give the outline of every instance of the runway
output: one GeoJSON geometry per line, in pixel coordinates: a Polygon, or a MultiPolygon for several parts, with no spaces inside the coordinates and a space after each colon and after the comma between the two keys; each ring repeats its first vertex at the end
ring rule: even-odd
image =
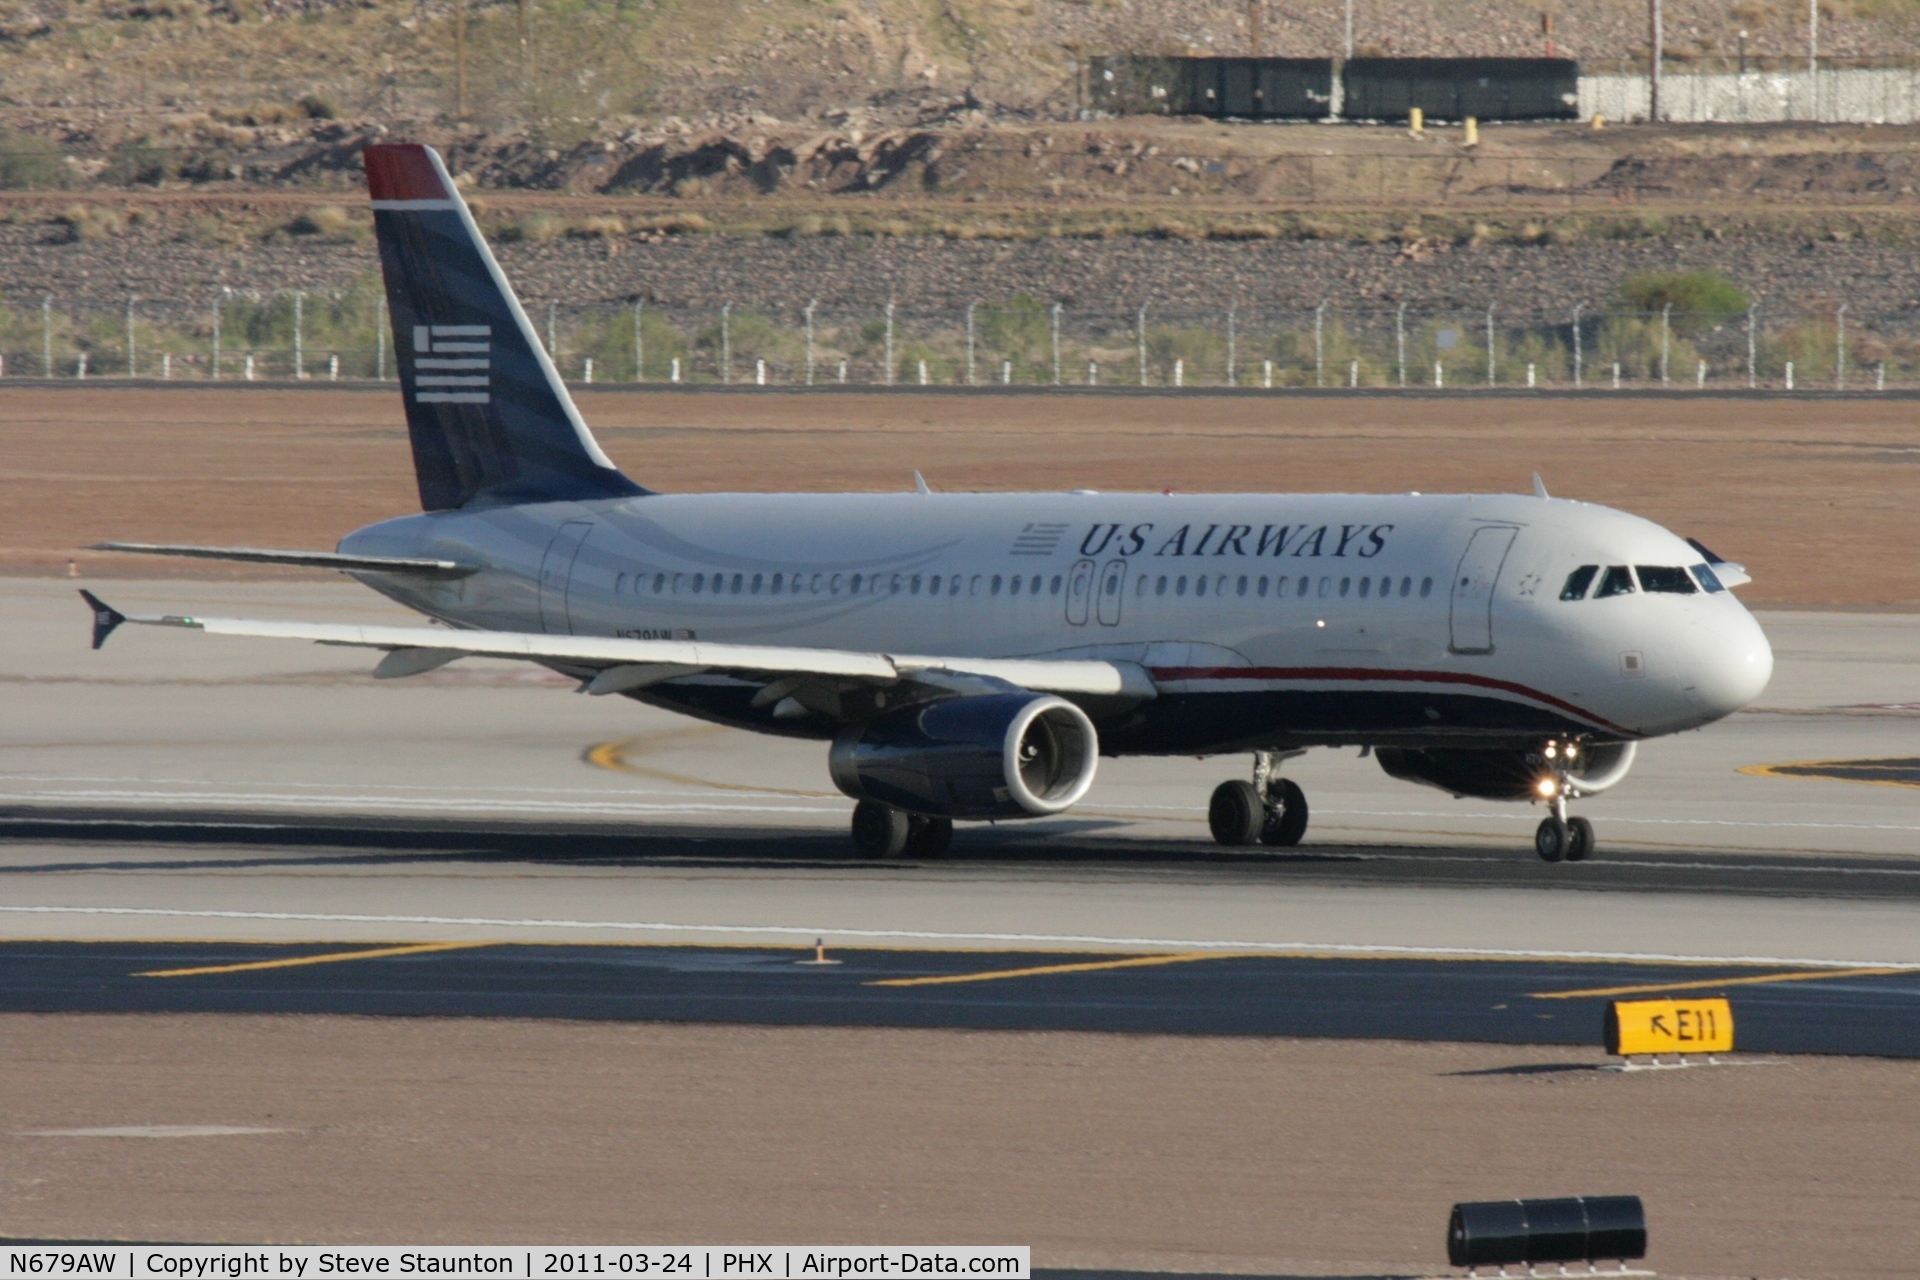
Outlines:
{"type": "Polygon", "coordinates": [[[0,1012],[264,1013],[596,1019],[776,1025],[1307,1037],[1598,1046],[1604,1009],[1614,999],[1728,996],[1740,1051],[1920,1057],[1920,968],[1792,967],[1371,956],[1160,952],[1117,957],[1109,952],[838,949],[818,960],[814,948],[418,943],[352,947],[280,944],[11,942],[0,945],[0,1012]]]}

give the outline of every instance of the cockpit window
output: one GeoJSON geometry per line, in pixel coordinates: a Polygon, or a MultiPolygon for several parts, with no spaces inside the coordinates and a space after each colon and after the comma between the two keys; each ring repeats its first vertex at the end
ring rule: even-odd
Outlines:
{"type": "Polygon", "coordinates": [[[1707,564],[1701,563],[1692,567],[1692,572],[1703,590],[1708,593],[1716,593],[1726,589],[1722,583],[1707,564]]]}
{"type": "Polygon", "coordinates": [[[1635,589],[1631,572],[1627,566],[1607,566],[1602,576],[1600,584],[1594,594],[1595,599],[1632,593],[1635,589]]]}
{"type": "Polygon", "coordinates": [[[1572,601],[1584,599],[1588,590],[1599,570],[1598,565],[1582,565],[1570,574],[1560,594],[1560,599],[1564,601],[1572,601]]]}
{"type": "Polygon", "coordinates": [[[1684,567],[1652,566],[1636,566],[1642,590],[1651,593],[1694,594],[1698,589],[1684,567]]]}

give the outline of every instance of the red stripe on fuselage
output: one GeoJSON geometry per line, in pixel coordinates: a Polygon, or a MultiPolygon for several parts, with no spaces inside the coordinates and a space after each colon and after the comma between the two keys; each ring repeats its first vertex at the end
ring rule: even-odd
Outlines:
{"type": "Polygon", "coordinates": [[[1628,737],[1639,737],[1637,733],[1564,700],[1517,683],[1469,673],[1336,667],[1281,668],[1265,667],[1170,667],[1150,669],[1155,682],[1214,680],[1405,682],[1467,685],[1511,693],[1546,704],[1628,737]]]}

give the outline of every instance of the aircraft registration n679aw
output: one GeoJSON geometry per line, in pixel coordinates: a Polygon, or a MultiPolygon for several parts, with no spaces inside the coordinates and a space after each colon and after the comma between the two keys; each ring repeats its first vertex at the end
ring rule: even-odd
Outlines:
{"type": "Polygon", "coordinates": [[[385,650],[373,674],[406,677],[470,655],[525,659],[577,678],[587,694],[618,694],[738,728],[825,741],[832,780],[855,801],[852,839],[865,856],[939,853],[959,820],[1009,820],[1061,813],[1086,795],[1101,756],[1252,753],[1253,769],[1213,792],[1209,826],[1223,845],[1294,845],[1307,829],[1308,802],[1281,765],[1313,746],[1370,746],[1387,774],[1461,795],[1547,804],[1535,848],[1549,862],[1588,856],[1594,830],[1566,804],[1620,782],[1641,739],[1701,727],[1751,702],[1770,679],[1773,655],[1758,624],[1726,588],[1747,581],[1743,570],[1650,522],[1612,509],[1535,495],[1218,494],[863,494],[662,494],[627,479],[595,443],[436,152],[421,145],[372,145],[364,152],[422,510],[349,533],[332,553],[105,543],[106,549],[333,567],[446,626],[393,627],[120,613],[93,597],[96,648],[123,620],[385,650]]]}

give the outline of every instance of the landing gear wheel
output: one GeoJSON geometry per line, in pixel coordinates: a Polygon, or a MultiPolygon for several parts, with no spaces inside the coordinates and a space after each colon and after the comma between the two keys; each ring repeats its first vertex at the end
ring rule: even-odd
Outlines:
{"type": "Polygon", "coordinates": [[[898,857],[907,846],[911,829],[910,817],[905,811],[871,800],[860,800],[854,809],[851,827],[852,840],[860,857],[873,859],[898,857]]]}
{"type": "Polygon", "coordinates": [[[1232,847],[1252,845],[1259,841],[1266,821],[1266,808],[1258,791],[1250,781],[1232,780],[1221,784],[1213,793],[1209,807],[1209,827],[1218,844],[1232,847]]]}
{"type": "Polygon", "coordinates": [[[916,814],[909,816],[909,834],[902,854],[909,857],[936,858],[943,856],[949,849],[953,836],[953,821],[948,818],[928,817],[916,814]]]}
{"type": "Polygon", "coordinates": [[[1593,827],[1590,821],[1584,817],[1571,817],[1567,822],[1569,841],[1566,853],[1566,861],[1575,862],[1586,860],[1595,848],[1595,837],[1593,827]]]}
{"type": "Polygon", "coordinates": [[[1536,830],[1535,841],[1536,852],[1545,862],[1558,863],[1567,857],[1571,843],[1570,825],[1555,815],[1542,820],[1536,830]]]}
{"type": "Polygon", "coordinates": [[[1271,846],[1291,847],[1299,844],[1308,826],[1309,816],[1308,804],[1302,788],[1290,779],[1283,778],[1276,781],[1271,788],[1272,802],[1266,809],[1265,821],[1260,834],[1261,843],[1271,846]]]}

